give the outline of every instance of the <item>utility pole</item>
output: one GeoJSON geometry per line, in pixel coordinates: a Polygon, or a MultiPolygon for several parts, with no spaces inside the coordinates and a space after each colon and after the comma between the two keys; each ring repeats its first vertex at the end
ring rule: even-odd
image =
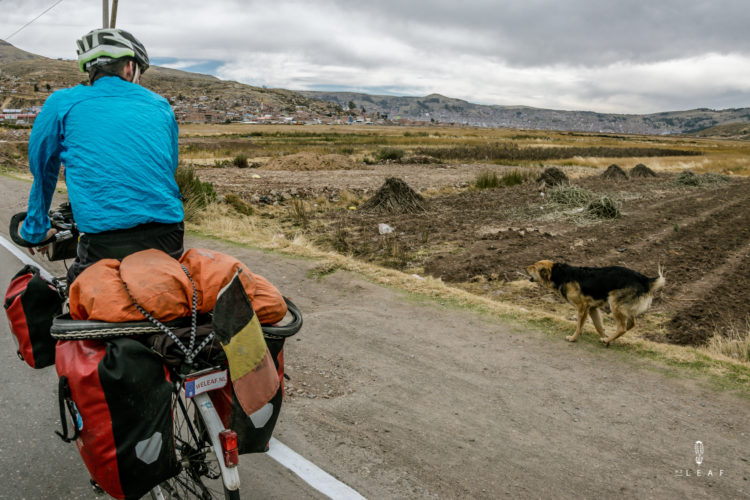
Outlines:
{"type": "Polygon", "coordinates": [[[116,27],[116,20],[117,14],[118,0],[112,0],[111,18],[110,25],[109,27],[113,29],[116,27]]]}
{"type": "Polygon", "coordinates": [[[117,9],[118,5],[118,0],[112,0],[111,20],[110,18],[109,7],[109,0],[103,0],[103,27],[104,29],[116,27],[117,9]]]}
{"type": "Polygon", "coordinates": [[[103,0],[103,29],[107,29],[109,26],[109,0],[103,0]]]}

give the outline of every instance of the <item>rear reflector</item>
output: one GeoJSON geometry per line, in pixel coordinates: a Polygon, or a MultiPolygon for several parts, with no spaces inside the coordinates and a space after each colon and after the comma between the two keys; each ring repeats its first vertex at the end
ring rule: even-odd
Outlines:
{"type": "Polygon", "coordinates": [[[219,436],[224,458],[225,466],[228,467],[233,467],[238,465],[239,458],[238,449],[238,441],[236,432],[230,429],[225,429],[219,433],[219,436]]]}

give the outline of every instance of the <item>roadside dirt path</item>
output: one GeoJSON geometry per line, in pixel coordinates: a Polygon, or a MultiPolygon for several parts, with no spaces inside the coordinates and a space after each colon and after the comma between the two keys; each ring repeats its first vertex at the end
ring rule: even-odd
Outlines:
{"type": "MultiPolygon", "coordinates": [[[[716,392],[704,381],[687,379],[658,364],[583,341],[576,344],[491,317],[449,308],[435,301],[422,302],[399,291],[375,285],[342,270],[320,278],[311,277],[317,263],[189,237],[189,246],[206,246],[236,255],[254,271],[266,276],[299,305],[305,316],[303,331],[288,343],[285,353],[288,374],[287,397],[276,436],[285,444],[370,498],[749,498],[750,490],[750,399],[716,392]],[[704,446],[701,465],[696,464],[695,442],[701,440],[704,446]]],[[[3,178],[0,182],[0,220],[5,234],[10,214],[23,208],[30,185],[3,178]]]]}

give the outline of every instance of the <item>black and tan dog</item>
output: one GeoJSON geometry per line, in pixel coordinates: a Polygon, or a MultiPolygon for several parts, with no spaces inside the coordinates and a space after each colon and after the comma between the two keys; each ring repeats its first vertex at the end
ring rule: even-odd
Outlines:
{"type": "Polygon", "coordinates": [[[577,308],[578,318],[577,327],[574,334],[565,338],[571,342],[577,341],[586,319],[589,314],[601,340],[607,346],[613,341],[635,326],[635,318],[647,310],[650,306],[655,292],[661,289],[666,284],[661,267],[656,278],[650,278],[630,269],[618,266],[598,267],[577,267],[548,260],[542,260],[525,268],[531,279],[557,292],[566,300],[577,308]],[[608,305],[617,325],[615,333],[607,339],[602,324],[599,308],[608,305]]]}

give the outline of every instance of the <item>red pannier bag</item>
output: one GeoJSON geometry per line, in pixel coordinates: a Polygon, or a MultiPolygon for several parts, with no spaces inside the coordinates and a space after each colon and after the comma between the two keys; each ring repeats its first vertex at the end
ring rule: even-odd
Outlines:
{"type": "Polygon", "coordinates": [[[54,317],[62,313],[63,299],[54,284],[42,277],[38,267],[27,265],[13,277],[6,292],[4,306],[9,325],[17,344],[17,352],[20,358],[33,368],[43,368],[55,364],[55,347],[56,341],[50,336],[50,329],[54,317]]]}
{"type": "Polygon", "coordinates": [[[166,369],[158,355],[136,340],[123,337],[103,341],[91,340],[60,341],[57,345],[57,371],[60,378],[60,407],[63,432],[58,434],[66,441],[75,440],[81,456],[93,480],[110,496],[120,499],[140,498],[155,486],[178,473],[180,466],[175,455],[171,408],[173,388],[166,369]],[[68,436],[66,405],[74,427],[72,436],[68,436]]]}

